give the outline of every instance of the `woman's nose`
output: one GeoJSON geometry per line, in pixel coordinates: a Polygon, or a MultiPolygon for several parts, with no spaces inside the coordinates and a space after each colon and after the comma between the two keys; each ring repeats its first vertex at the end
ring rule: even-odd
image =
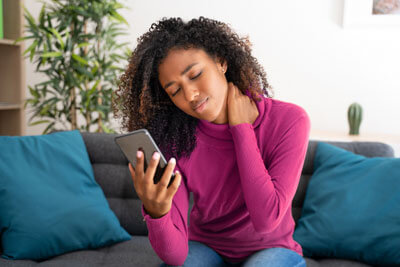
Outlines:
{"type": "Polygon", "coordinates": [[[191,86],[187,87],[184,90],[186,100],[190,102],[191,101],[195,100],[195,98],[199,95],[199,91],[194,86],[190,87],[191,86]]]}

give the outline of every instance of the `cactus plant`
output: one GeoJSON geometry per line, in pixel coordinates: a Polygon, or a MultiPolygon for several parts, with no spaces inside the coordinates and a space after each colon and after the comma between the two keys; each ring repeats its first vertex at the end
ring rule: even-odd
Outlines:
{"type": "Polygon", "coordinates": [[[359,135],[359,130],[362,119],[362,109],[361,105],[355,102],[349,106],[347,116],[348,114],[348,121],[350,128],[349,134],[352,135],[359,135]]]}

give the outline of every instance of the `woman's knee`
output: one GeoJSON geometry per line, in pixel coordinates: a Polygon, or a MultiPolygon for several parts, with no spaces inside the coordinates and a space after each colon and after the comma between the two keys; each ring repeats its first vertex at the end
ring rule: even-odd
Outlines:
{"type": "Polygon", "coordinates": [[[285,266],[298,267],[302,267],[306,266],[305,260],[301,255],[294,251],[286,248],[279,247],[269,248],[261,250],[248,257],[242,266],[245,267],[262,266],[287,267],[285,266]]]}
{"type": "Polygon", "coordinates": [[[224,266],[224,262],[220,255],[211,248],[208,246],[200,242],[190,240],[189,243],[189,252],[183,266],[197,267],[198,266],[211,266],[209,267],[216,266],[214,267],[224,266]]]}
{"type": "MultiPolygon", "coordinates": [[[[201,242],[195,241],[190,240],[188,244],[189,246],[189,251],[186,259],[183,265],[184,267],[188,266],[192,267],[203,266],[217,267],[224,266],[224,262],[220,255],[211,248],[201,242]]],[[[159,267],[164,267],[169,266],[164,263],[159,267]]]]}

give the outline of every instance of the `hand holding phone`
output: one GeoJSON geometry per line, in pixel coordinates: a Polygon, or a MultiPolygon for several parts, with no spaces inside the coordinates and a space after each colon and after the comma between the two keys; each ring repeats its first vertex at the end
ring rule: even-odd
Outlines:
{"type": "Polygon", "coordinates": [[[145,208],[151,217],[156,218],[162,217],[171,209],[173,197],[178,190],[181,180],[181,174],[172,174],[176,163],[172,159],[168,164],[149,133],[146,129],[141,129],[124,135],[116,136],[115,141],[129,161],[129,167],[134,184],[136,192],[142,201],[145,208]],[[159,158],[153,158],[154,152],[159,154],[159,158]],[[142,156],[138,157],[137,150],[142,151],[142,156]]]}

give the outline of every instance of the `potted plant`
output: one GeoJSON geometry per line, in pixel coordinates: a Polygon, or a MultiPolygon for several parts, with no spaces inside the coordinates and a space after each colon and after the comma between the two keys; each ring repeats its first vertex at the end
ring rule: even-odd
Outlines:
{"type": "Polygon", "coordinates": [[[116,0],[53,0],[43,3],[37,22],[25,7],[24,16],[27,22],[25,29],[25,36],[16,41],[19,42],[24,40],[31,39],[32,43],[23,53],[36,64],[36,71],[44,74],[46,78],[43,82],[28,87],[32,96],[26,100],[25,107],[30,106],[33,112],[29,120],[29,125],[48,124],[42,134],[55,130],[77,129],[85,131],[106,132],[115,132],[110,125],[110,120],[112,116],[111,101],[119,76],[124,69],[120,62],[126,62],[131,52],[127,47],[128,43],[118,43],[117,38],[122,35],[126,35],[128,23],[118,12],[120,8],[126,8],[116,0]]]}
{"type": "Polygon", "coordinates": [[[356,102],[354,102],[349,106],[347,114],[348,118],[349,128],[349,135],[359,135],[359,130],[362,119],[362,110],[363,112],[361,105],[356,102]]]}

